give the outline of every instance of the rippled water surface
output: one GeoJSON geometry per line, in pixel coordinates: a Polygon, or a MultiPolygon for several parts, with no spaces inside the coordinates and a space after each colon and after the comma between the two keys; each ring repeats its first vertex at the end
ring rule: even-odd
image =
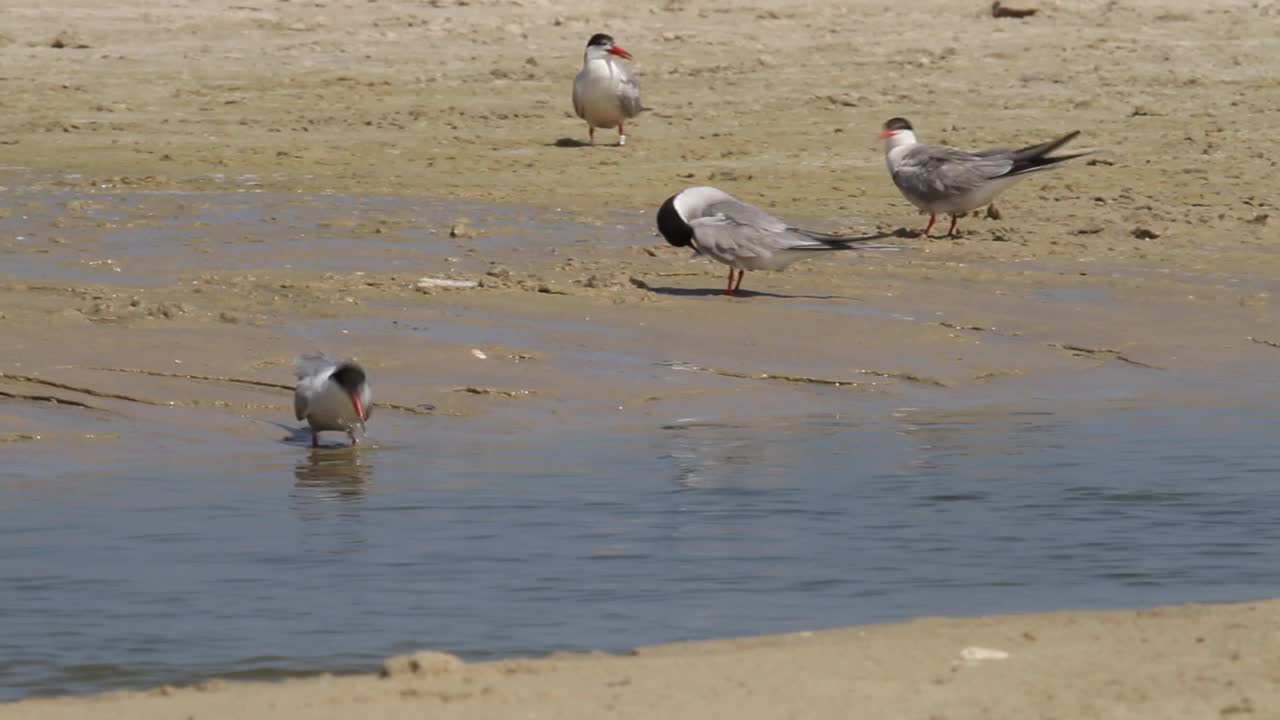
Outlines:
{"type": "Polygon", "coordinates": [[[0,681],[6,697],[185,681],[214,675],[267,676],[312,671],[368,670],[388,654],[429,646],[477,658],[581,648],[621,649],[641,643],[817,628],[919,616],[1254,598],[1280,589],[1277,415],[1271,407],[1239,403],[1213,407],[1091,406],[901,410],[864,422],[805,416],[675,422],[663,425],[507,435],[470,432],[457,420],[384,418],[372,447],[312,449],[276,439],[225,440],[173,432],[131,442],[88,444],[74,457],[34,450],[4,468],[0,487],[0,681]]]}

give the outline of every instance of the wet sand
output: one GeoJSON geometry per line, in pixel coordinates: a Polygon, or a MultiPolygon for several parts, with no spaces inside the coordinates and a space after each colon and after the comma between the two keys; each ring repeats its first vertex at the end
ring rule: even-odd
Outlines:
{"type": "Polygon", "coordinates": [[[269,684],[210,682],[190,688],[161,687],[144,692],[117,692],[94,697],[28,701],[0,708],[0,717],[30,720],[119,717],[143,720],[178,717],[346,718],[362,713],[384,718],[437,717],[460,718],[618,718],[907,717],[956,719],[1089,717],[1102,719],[1147,718],[1267,717],[1280,700],[1270,628],[1280,619],[1280,602],[1263,603],[1108,612],[1078,612],[968,619],[924,619],[902,624],[642,648],[628,655],[568,654],[542,659],[466,664],[449,655],[428,652],[388,660],[381,676],[322,677],[269,684]]]}
{"type": "MultiPolygon", "coordinates": [[[[8,11],[1,35],[0,183],[18,198],[1,209],[0,322],[8,349],[0,377],[0,442],[73,444],[120,435],[139,416],[235,433],[263,432],[257,420],[288,419],[288,360],[312,341],[361,356],[399,412],[522,424],[650,421],[733,407],[784,407],[798,385],[841,386],[864,413],[941,394],[1004,399],[1109,387],[1191,394],[1267,382],[1280,342],[1276,326],[1272,114],[1279,100],[1275,3],[1047,3],[1029,20],[993,20],[982,3],[963,9],[950,2],[828,4],[765,0],[747,6],[676,1],[653,7],[590,3],[570,10],[542,2],[250,2],[237,5],[48,2],[8,11]],[[748,273],[744,298],[720,298],[724,269],[665,246],[647,220],[663,198],[689,184],[709,183],[819,228],[918,229],[922,220],[888,182],[876,133],[890,115],[911,117],[924,140],[967,146],[1030,144],[1076,128],[1099,155],[1024,181],[997,200],[1002,219],[965,218],[959,239],[924,239],[903,231],[900,252],[817,258],[782,274],[748,273]],[[630,126],[627,147],[579,147],[586,131],[568,104],[585,37],[606,29],[634,54],[648,112],[630,126]],[[484,242],[505,232],[471,210],[423,212],[415,197],[498,202],[561,227],[596,228],[610,243],[568,233],[494,247],[484,242]],[[324,213],[321,194],[403,196],[402,210],[329,211],[326,227],[386,244],[327,247],[320,259],[299,256],[313,242],[289,213],[324,213]],[[223,200],[147,192],[281,192],[280,207],[250,227],[209,224],[223,200]],[[620,382],[616,374],[589,371],[605,356],[700,369],[700,383],[620,382]],[[159,228],[184,245],[172,258],[122,258],[95,238],[159,228]],[[418,290],[420,276],[475,280],[473,290],[418,290]],[[35,412],[52,398],[83,412],[71,419],[35,412]],[[123,192],[135,193],[109,218],[101,211],[123,192]],[[68,275],[22,272],[28,261],[68,275]]],[[[1100,615],[1062,614],[1035,621],[1034,634],[1058,632],[1070,648],[997,679],[983,663],[956,685],[884,668],[873,687],[838,685],[814,690],[834,702],[864,691],[924,717],[1006,714],[1196,717],[1183,702],[1230,715],[1249,693],[1161,682],[1193,671],[1248,686],[1275,669],[1175,649],[1169,618],[1196,617],[1213,648],[1244,628],[1269,628],[1274,605],[1100,615]],[[958,701],[1026,703],[970,712],[958,701]],[[1134,637],[1107,631],[1134,623],[1134,637]]],[[[673,702],[656,689],[700,678],[660,652],[651,659],[550,661],[537,667],[613,672],[613,663],[653,665],[655,674],[625,691],[543,683],[543,669],[517,681],[554,716],[673,702]]],[[[725,684],[710,709],[816,707],[771,686],[793,642],[713,644],[725,684]]],[[[218,689],[218,702],[299,704],[321,687],[363,698],[362,680],[320,680],[271,688],[218,689]]],[[[884,629],[884,640],[918,649],[942,626],[958,634],[929,657],[943,673],[982,622],[929,622],[884,629]]],[[[812,641],[827,649],[794,655],[796,670],[857,649],[844,630],[812,641]]],[[[114,707],[71,701],[29,706],[51,714],[114,707]]],[[[170,698],[114,697],[103,702],[163,708],[170,698]]],[[[700,645],[670,655],[700,657],[700,645]]]]}

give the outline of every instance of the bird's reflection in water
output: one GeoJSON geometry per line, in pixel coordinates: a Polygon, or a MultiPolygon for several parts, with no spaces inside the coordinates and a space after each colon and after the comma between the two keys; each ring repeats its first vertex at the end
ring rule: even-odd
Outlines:
{"type": "Polygon", "coordinates": [[[305,496],[316,501],[335,500],[354,500],[364,497],[372,474],[372,467],[358,445],[357,446],[325,447],[311,449],[307,457],[295,465],[295,495],[305,496]]]}
{"type": "Polygon", "coordinates": [[[327,541],[336,541],[337,545],[324,550],[338,554],[354,552],[364,545],[364,538],[360,530],[363,506],[372,478],[373,466],[362,447],[343,446],[311,449],[306,457],[297,463],[294,469],[295,482],[291,495],[291,508],[298,519],[320,531],[320,536],[327,541]]]}

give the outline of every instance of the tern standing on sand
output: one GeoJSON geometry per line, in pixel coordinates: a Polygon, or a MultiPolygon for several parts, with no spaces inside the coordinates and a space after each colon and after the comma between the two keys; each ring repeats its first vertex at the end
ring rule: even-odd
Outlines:
{"type": "Polygon", "coordinates": [[[363,430],[371,413],[372,395],[365,371],[353,361],[335,361],[324,355],[301,355],[295,361],[295,419],[307,421],[312,432],[312,447],[318,447],[318,433],[324,431],[344,431],[350,436],[353,445],[358,443],[355,433],[357,425],[363,430]]]}
{"type": "Polygon", "coordinates": [[[746,270],[779,271],[815,252],[865,249],[897,249],[893,246],[872,244],[867,241],[888,237],[884,233],[861,235],[834,235],[792,227],[782,220],[713,187],[699,186],[688,188],[667,199],[657,212],[657,224],[660,232],[671,245],[679,247],[691,246],[697,252],[730,266],[726,295],[732,295],[739,289],[746,270]]]}
{"type": "Polygon", "coordinates": [[[574,79],[573,102],[576,114],[587,122],[589,129],[589,141],[594,144],[595,128],[618,128],[618,146],[626,145],[625,121],[638,115],[642,109],[638,82],[619,58],[631,59],[631,55],[624,49],[616,45],[612,37],[599,32],[590,38],[585,49],[583,67],[574,79]]]}
{"type": "Polygon", "coordinates": [[[1074,131],[1055,140],[1017,150],[993,149],[970,152],[950,147],[929,145],[918,142],[911,123],[902,117],[887,120],[880,135],[885,140],[886,162],[893,182],[908,201],[931,216],[923,232],[926,237],[934,225],[937,213],[949,213],[953,217],[947,236],[951,236],[961,215],[991,203],[995,196],[1026,175],[1054,167],[1060,162],[1085,155],[1092,151],[1054,156],[1048,155],[1075,138],[1080,132],[1074,131]]]}

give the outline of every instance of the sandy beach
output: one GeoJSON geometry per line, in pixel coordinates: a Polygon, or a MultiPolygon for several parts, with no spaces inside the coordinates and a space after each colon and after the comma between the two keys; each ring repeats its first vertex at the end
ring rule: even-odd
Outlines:
{"type": "MultiPolygon", "coordinates": [[[[289,419],[288,369],[302,325],[333,341],[333,322],[368,321],[390,330],[364,339],[358,352],[377,375],[385,412],[465,419],[513,431],[542,423],[646,422],[717,403],[784,407],[794,385],[840,386],[873,404],[934,393],[1013,399],[1035,390],[1091,387],[1117,368],[1149,370],[1194,400],[1207,377],[1243,388],[1268,381],[1277,355],[1275,144],[1280,8],[1273,2],[1037,2],[1033,18],[993,20],[987,4],[675,0],[647,5],[591,2],[570,7],[541,0],[144,2],[49,1],[6,9],[0,39],[0,182],[9,198],[0,215],[0,325],[8,347],[0,374],[0,444],[7,453],[115,439],[170,406],[196,409],[177,421],[231,436],[261,432],[261,421],[289,419]],[[650,218],[663,199],[691,184],[710,184],[821,230],[896,229],[901,250],[809,260],[782,274],[748,273],[743,298],[720,298],[724,269],[665,245],[650,218]],[[889,182],[877,136],[882,121],[906,115],[925,141],[969,147],[1025,146],[1075,129],[1097,154],[1025,180],[996,200],[1000,218],[965,217],[957,239],[920,238],[923,220],[889,182]],[[608,30],[632,53],[648,111],[628,127],[627,147],[588,146],[568,96],[587,36],[608,30]],[[681,362],[732,384],[618,383],[556,360],[576,347],[681,362]],[[379,244],[375,251],[355,243],[308,256],[298,216],[379,244]],[[130,256],[98,238],[137,232],[179,237],[172,255],[130,256]],[[227,227],[209,219],[248,192],[267,198],[261,215],[227,227]],[[424,213],[425,202],[494,203],[512,217],[458,210],[424,213]],[[396,331],[446,320],[467,331],[427,341],[396,331]],[[468,290],[419,289],[421,276],[477,282],[468,290]],[[84,412],[72,420],[39,412],[51,399],[84,412]],[[484,245],[512,227],[529,234],[526,244],[484,245]],[[538,346],[503,334],[530,326],[546,328],[538,346]],[[383,197],[376,209],[342,202],[349,197],[383,197]]],[[[1272,642],[1280,604],[1267,603],[947,620],[641,649],[629,657],[586,655],[463,665],[443,657],[387,677],[323,677],[267,685],[222,683],[0,706],[0,717],[348,717],[354,710],[384,717],[679,717],[1146,718],[1263,717],[1280,702],[1272,642]],[[1007,659],[963,659],[967,647],[1001,649],[1007,659]]]]}
{"type": "Polygon", "coordinates": [[[733,716],[747,718],[811,717],[1026,718],[1161,718],[1268,717],[1280,701],[1273,637],[1280,606],[1277,602],[1118,612],[1064,613],[972,619],[925,619],[903,624],[643,648],[627,656],[588,654],[467,665],[451,655],[428,652],[388,660],[381,675],[315,678],[272,684],[211,682],[195,687],[112,693],[96,697],[29,701],[0,708],[0,716],[31,720],[114,717],[142,719],[182,717],[255,718],[344,718],[359,713],[382,717],[521,718],[621,718],[733,716]]]}

